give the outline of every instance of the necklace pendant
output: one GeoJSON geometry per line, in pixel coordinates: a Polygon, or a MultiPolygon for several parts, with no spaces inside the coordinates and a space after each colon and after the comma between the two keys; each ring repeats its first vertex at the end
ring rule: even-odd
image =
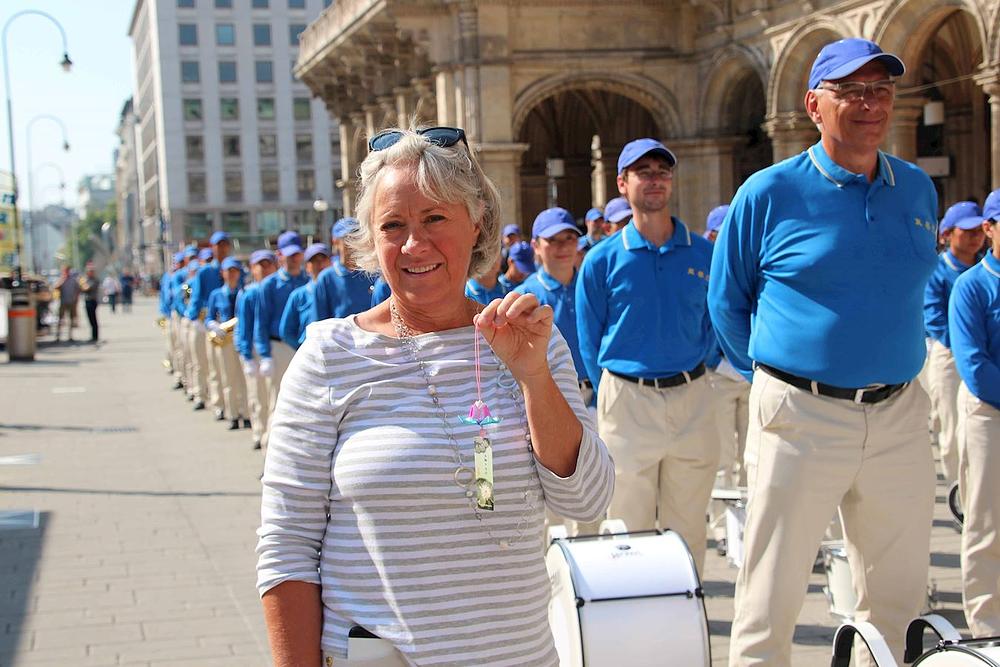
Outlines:
{"type": "Polygon", "coordinates": [[[494,503],[492,445],[489,439],[482,433],[474,438],[475,480],[476,504],[479,509],[493,511],[494,503]]]}
{"type": "Polygon", "coordinates": [[[509,549],[510,547],[510,542],[507,540],[499,540],[498,545],[501,551],[505,551],[509,549]]]}

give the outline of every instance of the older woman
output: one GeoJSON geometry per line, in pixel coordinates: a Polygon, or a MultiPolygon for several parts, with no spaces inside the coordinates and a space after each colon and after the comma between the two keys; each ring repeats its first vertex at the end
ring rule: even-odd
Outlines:
{"type": "Polygon", "coordinates": [[[392,291],[389,300],[359,315],[312,324],[282,383],[264,475],[258,575],[276,665],[558,665],[547,621],[549,586],[540,545],[546,506],[556,514],[587,521],[603,516],[613,491],[614,467],[580,399],[573,362],[565,342],[552,325],[554,312],[531,295],[511,294],[484,307],[464,296],[465,281],[494,265],[499,249],[499,195],[470,152],[463,132],[452,127],[417,131],[388,130],[371,139],[369,155],[361,166],[357,212],[360,225],[347,241],[361,269],[380,271],[392,291]],[[378,636],[389,657],[359,662],[362,640],[348,639],[366,631],[378,636]]]}

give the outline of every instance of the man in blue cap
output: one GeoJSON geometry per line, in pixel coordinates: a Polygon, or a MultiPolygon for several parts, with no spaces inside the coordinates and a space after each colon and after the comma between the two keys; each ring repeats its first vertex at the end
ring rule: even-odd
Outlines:
{"type": "Polygon", "coordinates": [[[164,363],[168,370],[175,380],[174,389],[182,388],[179,377],[179,373],[174,367],[174,347],[175,343],[173,326],[171,326],[172,300],[172,293],[171,286],[173,275],[182,265],[184,257],[182,252],[178,252],[173,255],[170,271],[165,271],[161,277],[159,287],[159,321],[164,330],[166,335],[167,355],[164,363]]]}
{"type": "Polygon", "coordinates": [[[356,230],[358,224],[355,218],[347,217],[336,221],[331,230],[331,259],[328,268],[324,269],[314,284],[315,319],[322,320],[334,317],[339,318],[369,310],[371,301],[372,279],[364,272],[357,270],[349,256],[349,252],[343,240],[346,236],[356,230]]]}
{"type": "Polygon", "coordinates": [[[608,236],[612,236],[620,231],[631,221],[633,215],[631,207],[628,200],[624,197],[617,197],[608,201],[605,207],[605,220],[607,224],[607,230],[608,236]]]}
{"type": "Polygon", "coordinates": [[[483,305],[487,305],[496,299],[502,299],[508,292],[504,282],[500,281],[501,258],[497,257],[495,263],[482,275],[475,277],[471,277],[466,281],[465,295],[483,305]]]}
{"type": "Polygon", "coordinates": [[[608,511],[609,518],[622,518],[630,530],[670,528],[684,536],[700,573],[706,548],[705,514],[719,461],[719,446],[711,409],[712,399],[703,362],[713,341],[706,303],[712,246],[669,212],[676,156],[660,142],[646,137],[626,144],[618,159],[617,189],[628,200],[623,208],[611,201],[604,211],[608,221],[623,210],[630,210],[631,220],[618,234],[607,238],[588,252],[582,263],[576,285],[577,325],[582,359],[597,394],[598,429],[616,463],[615,493],[608,511]]]}
{"type": "Polygon", "coordinates": [[[330,249],[324,243],[314,243],[307,247],[304,254],[306,272],[310,279],[307,283],[292,291],[285,305],[279,325],[279,330],[282,340],[295,350],[305,341],[306,327],[317,320],[317,304],[315,295],[318,279],[330,266],[330,249]]]}
{"type": "Polygon", "coordinates": [[[1000,635],[1000,487],[996,484],[1000,476],[1000,190],[995,190],[987,198],[980,216],[982,228],[989,238],[989,247],[984,259],[956,279],[949,306],[949,331],[951,346],[962,383],[958,399],[960,464],[960,483],[964,512],[961,555],[964,612],[970,630],[976,638],[1000,635]]]}
{"type": "Polygon", "coordinates": [[[585,252],[602,240],[605,236],[605,220],[603,211],[600,208],[594,207],[587,211],[584,218],[587,230],[587,234],[580,238],[585,247],[585,252]]]}
{"type": "Polygon", "coordinates": [[[985,237],[982,212],[977,203],[963,200],[949,207],[939,225],[939,236],[945,240],[946,247],[939,257],[936,268],[924,292],[924,326],[930,340],[927,364],[927,388],[934,413],[940,426],[937,439],[940,452],[942,472],[948,485],[957,479],[959,463],[956,432],[958,416],[957,400],[960,380],[950,348],[948,325],[948,307],[950,295],[956,279],[979,260],[985,237]]]}
{"type": "MultiPolygon", "coordinates": [[[[273,414],[281,379],[294,354],[294,349],[280,338],[280,323],[284,308],[292,291],[308,282],[308,277],[303,271],[303,252],[301,236],[291,230],[280,235],[278,239],[278,248],[283,260],[283,267],[261,282],[259,298],[256,305],[253,340],[256,353],[259,357],[258,371],[267,381],[267,415],[273,414]]],[[[269,431],[269,424],[262,437],[262,446],[266,448],[269,431]]]]}
{"type": "Polygon", "coordinates": [[[256,318],[256,309],[260,294],[260,283],[278,269],[278,262],[273,252],[261,249],[251,253],[249,260],[252,284],[244,286],[237,295],[236,310],[237,323],[234,333],[234,341],[243,369],[246,384],[248,408],[251,422],[254,449],[260,449],[268,418],[267,407],[267,390],[266,379],[260,374],[258,362],[254,352],[253,340],[256,318]]]}
{"type": "Polygon", "coordinates": [[[525,241],[517,241],[508,248],[508,265],[506,270],[498,279],[508,293],[519,285],[536,270],[534,252],[531,244],[525,241]]]}
{"type": "Polygon", "coordinates": [[[220,380],[218,370],[209,361],[210,352],[206,335],[207,331],[204,323],[208,297],[213,290],[222,286],[221,263],[231,254],[231,244],[229,234],[223,231],[217,231],[212,234],[210,241],[211,248],[204,248],[198,258],[204,258],[200,267],[190,282],[190,299],[183,314],[188,322],[188,342],[192,371],[193,392],[195,397],[194,411],[204,409],[206,399],[210,400],[218,420],[224,419],[224,405],[220,380]]]}
{"type": "Polygon", "coordinates": [[[738,190],[716,242],[708,304],[726,357],[752,383],[746,464],[749,483],[744,565],[738,575],[729,665],[789,665],[793,631],[823,532],[839,505],[858,602],[855,618],[873,623],[883,633],[897,660],[901,660],[905,627],[926,602],[930,531],[935,492],[933,458],[925,436],[930,402],[922,386],[913,382],[926,358],[922,317],[923,291],[936,263],[937,194],[929,177],[916,166],[881,152],[894,109],[894,77],[904,74],[903,62],[866,39],[849,38],[826,45],[814,60],[804,101],[809,118],[821,129],[821,140],[800,154],[756,173],[738,190]]]}
{"type": "Polygon", "coordinates": [[[238,430],[242,425],[249,427],[249,412],[246,396],[246,386],[241,366],[232,335],[223,328],[223,324],[236,317],[236,304],[243,280],[243,268],[239,260],[233,257],[226,257],[220,266],[224,284],[210,293],[208,301],[205,324],[211,336],[215,337],[216,343],[208,345],[210,355],[210,364],[214,365],[220,376],[225,414],[230,422],[229,430],[238,430]]]}
{"type": "Polygon", "coordinates": [[[722,224],[729,209],[729,205],[721,205],[712,209],[709,213],[706,219],[706,230],[703,236],[708,240],[714,243],[718,235],[718,231],[722,224]]]}
{"type": "Polygon", "coordinates": [[[185,262],[182,268],[174,273],[172,291],[173,296],[172,303],[173,307],[172,322],[175,328],[176,352],[178,356],[178,362],[187,400],[194,401],[191,377],[192,364],[190,358],[188,320],[183,316],[190,298],[190,282],[200,266],[198,259],[198,247],[189,244],[183,251],[185,262]]]}

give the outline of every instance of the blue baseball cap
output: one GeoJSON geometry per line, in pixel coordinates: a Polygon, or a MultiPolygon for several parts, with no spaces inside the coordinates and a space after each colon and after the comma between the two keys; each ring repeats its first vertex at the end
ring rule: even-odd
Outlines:
{"type": "Polygon", "coordinates": [[[629,202],[623,197],[618,197],[609,201],[605,207],[605,220],[611,223],[616,224],[633,215],[629,202]]]}
{"type": "Polygon", "coordinates": [[[286,231],[279,235],[277,242],[277,246],[279,251],[289,245],[294,245],[299,247],[301,253],[301,247],[303,244],[301,237],[296,231],[286,231]]]}
{"type": "Polygon", "coordinates": [[[502,237],[506,237],[512,234],[516,234],[520,235],[521,233],[520,227],[516,224],[509,224],[503,227],[502,237]]]}
{"type": "Polygon", "coordinates": [[[710,232],[718,230],[721,226],[730,207],[729,205],[721,205],[712,209],[709,213],[706,220],[706,235],[710,232]]]}
{"type": "Polygon", "coordinates": [[[199,251],[197,256],[199,260],[208,261],[213,259],[213,252],[211,248],[204,248],[199,251]]]}
{"type": "MultiPolygon", "coordinates": [[[[639,138],[625,145],[620,154],[618,159],[617,166],[619,175],[626,169],[641,158],[651,153],[663,156],[669,163],[671,167],[675,166],[677,162],[676,156],[660,142],[651,138],[639,138]]],[[[605,217],[607,220],[607,211],[605,211],[605,217]]]]}
{"type": "Polygon", "coordinates": [[[585,215],[585,222],[591,222],[604,217],[604,215],[600,208],[595,207],[590,209],[589,209],[585,215]]]}
{"type": "Polygon", "coordinates": [[[901,76],[905,71],[905,67],[901,59],[892,54],[886,53],[874,42],[860,38],[848,38],[833,42],[824,46],[815,59],[809,77],[809,89],[817,89],[821,82],[840,79],[853,73],[875,59],[882,63],[891,76],[901,76]]]}
{"type": "Polygon", "coordinates": [[[195,273],[200,267],[200,262],[195,258],[188,262],[186,268],[190,274],[195,273]]]}
{"type": "Polygon", "coordinates": [[[548,239],[561,232],[567,230],[572,230],[579,235],[580,232],[576,225],[575,221],[569,211],[560,207],[553,207],[542,211],[536,216],[532,228],[532,237],[548,239]]]}
{"type": "Polygon", "coordinates": [[[980,226],[984,218],[983,213],[978,204],[972,201],[962,201],[949,206],[940,222],[939,229],[939,234],[956,227],[966,230],[980,226]]]}
{"type": "Polygon", "coordinates": [[[210,244],[213,245],[226,241],[230,241],[230,236],[227,232],[223,231],[215,231],[210,238],[210,244]]]}
{"type": "Polygon", "coordinates": [[[526,241],[520,241],[511,246],[509,254],[509,258],[522,273],[530,274],[535,272],[534,256],[534,252],[530,244],[526,241]]]}
{"type": "Polygon", "coordinates": [[[188,245],[183,252],[185,258],[196,258],[198,255],[198,248],[192,245],[188,245]]]}
{"type": "Polygon", "coordinates": [[[358,221],[352,217],[345,217],[336,221],[331,228],[331,237],[334,239],[340,239],[358,229],[359,225],[358,221]]]}
{"type": "Polygon", "coordinates": [[[176,265],[180,263],[185,259],[185,255],[183,251],[179,251],[173,255],[173,261],[176,265]]]}
{"type": "Polygon", "coordinates": [[[318,255],[323,255],[330,258],[331,253],[329,247],[323,243],[313,243],[306,248],[304,255],[305,260],[308,261],[318,255]]]}
{"type": "Polygon", "coordinates": [[[242,271],[243,267],[241,262],[237,258],[233,257],[228,257],[221,263],[221,270],[225,271],[231,269],[238,269],[242,271]]]}
{"type": "Polygon", "coordinates": [[[249,260],[250,265],[255,265],[262,261],[269,261],[276,264],[276,257],[272,251],[265,249],[260,249],[251,253],[249,260]]]}
{"type": "Polygon", "coordinates": [[[987,197],[983,206],[982,212],[984,220],[989,219],[996,221],[1000,221],[1000,188],[990,193],[987,197]]]}
{"type": "Polygon", "coordinates": [[[589,250],[590,246],[591,240],[588,236],[582,235],[578,240],[577,247],[578,251],[589,250]]]}

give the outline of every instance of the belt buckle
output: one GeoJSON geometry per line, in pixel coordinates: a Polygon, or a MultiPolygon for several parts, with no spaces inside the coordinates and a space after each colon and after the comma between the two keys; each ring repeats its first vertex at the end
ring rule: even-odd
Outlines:
{"type": "Polygon", "coordinates": [[[639,377],[639,385],[643,387],[647,387],[647,386],[655,388],[657,387],[656,379],[650,379],[639,377]]]}
{"type": "Polygon", "coordinates": [[[869,390],[863,388],[857,390],[855,394],[854,401],[857,404],[863,404],[866,392],[869,390]]]}

